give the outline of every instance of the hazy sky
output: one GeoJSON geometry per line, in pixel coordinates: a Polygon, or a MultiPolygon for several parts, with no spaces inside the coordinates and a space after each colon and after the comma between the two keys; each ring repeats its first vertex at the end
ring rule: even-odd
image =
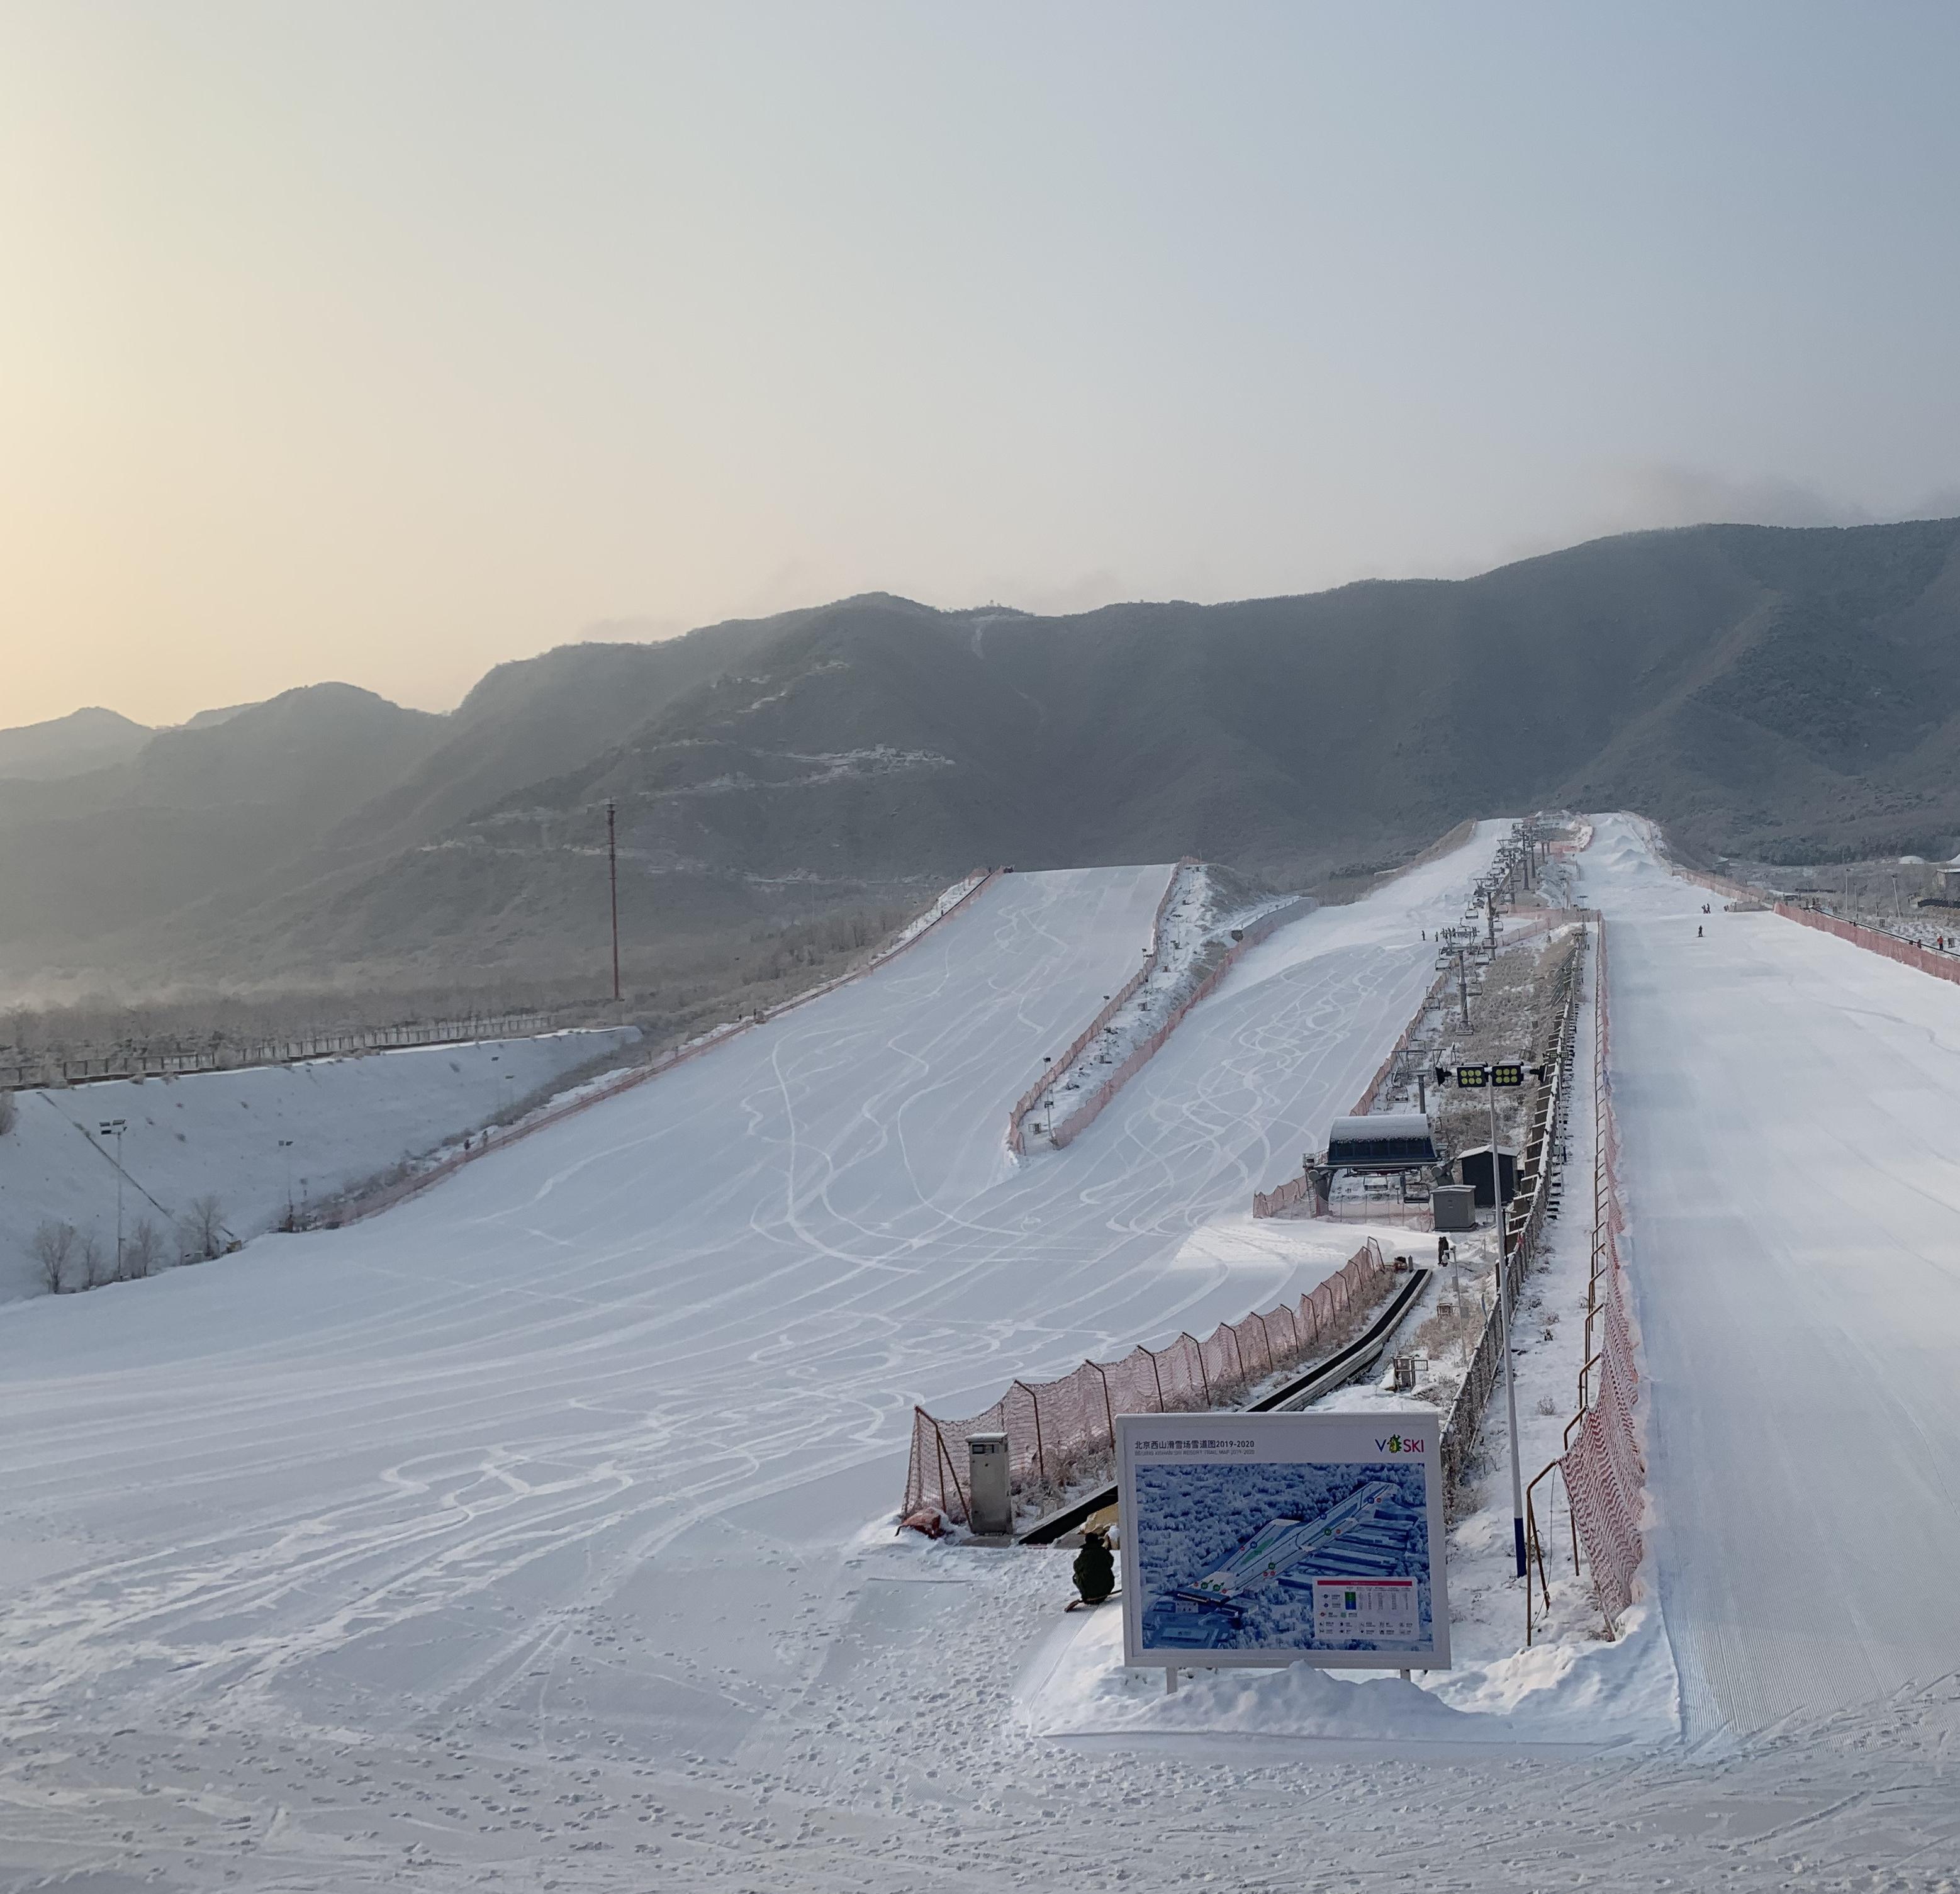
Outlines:
{"type": "Polygon", "coordinates": [[[627,619],[635,635],[879,587],[939,603],[1073,610],[1119,597],[1219,598],[1313,589],[1367,575],[1459,574],[1608,530],[1719,516],[1801,524],[1960,510],[1960,7],[1885,5],[1029,5],[303,4],[48,4],[0,10],[0,724],[103,702],[149,722],[330,676],[445,708],[488,666],[627,619]]]}

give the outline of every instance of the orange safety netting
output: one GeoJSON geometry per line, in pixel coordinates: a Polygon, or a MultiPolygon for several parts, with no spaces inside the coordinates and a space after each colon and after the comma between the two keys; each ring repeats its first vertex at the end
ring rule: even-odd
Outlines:
{"type": "Polygon", "coordinates": [[[1155,1055],[1191,1010],[1212,992],[1245,953],[1269,937],[1282,924],[1296,916],[1300,904],[1293,903],[1267,915],[1244,930],[1241,936],[1160,1027],[1137,1045],[1126,1058],[1052,1132],[1053,1143],[1064,1148],[1087,1128],[1126,1083],[1155,1055]]]}
{"type": "Polygon", "coordinates": [[[1010,1107],[1007,1142],[1016,1155],[1025,1155],[1026,1148],[1023,1122],[1045,1094],[1103,1030],[1131,1000],[1151,976],[1161,944],[1165,920],[1177,888],[1179,877],[1186,867],[1196,865],[1195,858],[1186,857],[1175,864],[1153,916],[1150,945],[1145,950],[1142,965],[1106,1002],[1097,1014],[1010,1107]]]}
{"type": "Polygon", "coordinates": [[[1220,1326],[1201,1342],[1185,1333],[1160,1351],[1138,1346],[1117,1362],[1085,1362],[1070,1375],[1048,1383],[1015,1382],[992,1408],[963,1421],[943,1421],[916,1407],[903,1513],[934,1505],[956,1522],[967,1519],[967,1442],[973,1434],[1004,1433],[1008,1437],[1010,1485],[1017,1495],[1059,1501],[1070,1486],[1108,1460],[1113,1452],[1114,1418],[1118,1414],[1195,1411],[1235,1406],[1258,1383],[1301,1361],[1351,1310],[1373,1303],[1394,1272],[1372,1238],[1341,1269],[1297,1302],[1220,1326]]]}
{"type": "Polygon", "coordinates": [[[1588,1332],[1599,1323],[1596,1382],[1560,1463],[1577,1531],[1608,1625],[1631,1603],[1644,1549],[1640,1521],[1645,1470],[1634,1418],[1640,1393],[1633,1332],[1628,1316],[1618,1237],[1624,1222],[1617,1185],[1616,1144],[1611,1106],[1605,929],[1601,922],[1596,976],[1595,1108],[1596,1139],[1595,1250],[1588,1332]]]}
{"type": "Polygon", "coordinates": [[[1946,981],[1960,983],[1960,962],[1953,957],[1873,928],[1780,901],[1774,908],[1777,914],[1850,942],[1881,956],[1946,981]]]}

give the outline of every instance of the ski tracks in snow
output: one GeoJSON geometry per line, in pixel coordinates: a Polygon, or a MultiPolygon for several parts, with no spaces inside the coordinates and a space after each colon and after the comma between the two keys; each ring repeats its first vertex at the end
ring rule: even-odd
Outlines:
{"type": "MultiPolygon", "coordinates": [[[[1365,1082],[1430,977],[1417,928],[1452,917],[1489,840],[1366,902],[1309,915],[1252,951],[1073,1148],[1011,1166],[1000,1147],[1002,1116],[1041,1058],[1125,978],[1145,941],[1167,867],[1007,877],[892,965],[348,1230],[265,1240],[242,1256],[93,1296],[21,1306],[0,1394],[11,1536],[56,1561],[0,1598],[12,1727],[31,1743],[50,1714],[139,1771],[192,1718],[219,1747],[282,1743],[316,1769],[325,1743],[377,1745],[376,1795],[406,1795],[413,1771],[391,1748],[415,1731],[504,1756],[542,1738],[566,1759],[729,1753],[804,1686],[859,1584],[842,1548],[894,1500],[912,1401],[982,1405],[1010,1377],[1063,1373],[1080,1358],[1230,1317],[1317,1280],[1325,1263],[1276,1253],[1254,1266],[1179,1259],[1195,1230],[1246,1213],[1252,1187],[1291,1166],[1365,1082]]],[[[281,1831],[345,1834],[348,1816],[295,1806],[281,1831]]]]}

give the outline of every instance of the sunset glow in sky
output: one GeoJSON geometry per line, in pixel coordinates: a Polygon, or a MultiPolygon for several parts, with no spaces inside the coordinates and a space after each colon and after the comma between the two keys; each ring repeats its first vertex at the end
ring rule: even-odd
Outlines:
{"type": "Polygon", "coordinates": [[[881,5],[15,4],[0,11],[0,618],[7,725],[100,702],[151,722],[332,676],[441,708],[492,664],[593,632],[639,637],[867,590],[1062,610],[1139,596],[1213,599],[1314,589],[1367,575],[1456,575],[1605,531],[1714,517],[1811,523],[1959,511],[1960,12],[1947,7],[881,5]]]}

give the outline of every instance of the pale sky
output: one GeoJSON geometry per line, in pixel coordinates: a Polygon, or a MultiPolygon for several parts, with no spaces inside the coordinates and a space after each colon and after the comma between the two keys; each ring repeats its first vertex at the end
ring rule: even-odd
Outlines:
{"type": "Polygon", "coordinates": [[[627,620],[635,636],[879,588],[933,602],[1074,610],[1118,597],[1227,598],[1312,590],[1367,575],[1458,575],[1608,530],[1716,517],[1799,524],[1960,512],[1960,9],[1948,5],[998,5],[312,3],[5,4],[0,18],[0,724],[103,703],[149,723],[330,677],[445,708],[488,666],[627,620]]]}

